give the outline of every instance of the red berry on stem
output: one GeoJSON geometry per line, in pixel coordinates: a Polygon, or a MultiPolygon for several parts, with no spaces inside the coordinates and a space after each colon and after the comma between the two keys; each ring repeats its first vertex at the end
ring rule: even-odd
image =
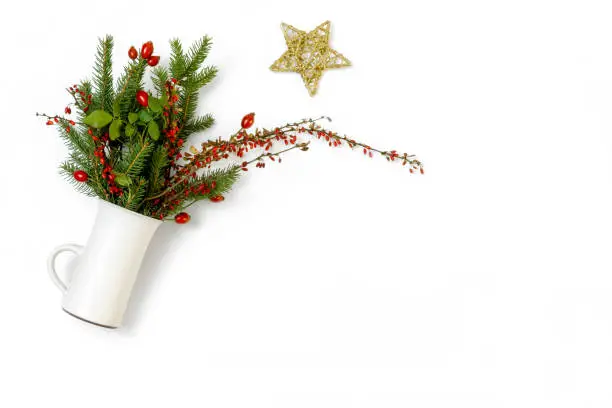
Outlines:
{"type": "Polygon", "coordinates": [[[147,63],[148,65],[153,67],[157,65],[159,63],[160,57],[158,56],[152,56],[147,59],[147,63]]]}
{"type": "Polygon", "coordinates": [[[66,107],[65,109],[65,113],[67,114],[71,114],[71,109],[70,107],[66,107]]]}
{"type": "Polygon", "coordinates": [[[241,124],[241,126],[243,129],[247,129],[251,127],[254,123],[254,119],[255,113],[249,113],[243,117],[241,124]]]}
{"type": "Polygon", "coordinates": [[[218,195],[210,198],[210,201],[215,202],[220,202],[224,201],[224,196],[220,195],[218,195]]]}
{"type": "Polygon", "coordinates": [[[48,125],[52,125],[55,123],[51,120],[49,120],[45,123],[48,125]]]}
{"type": "Polygon", "coordinates": [[[82,170],[78,170],[73,173],[73,177],[79,182],[87,182],[88,178],[88,174],[84,171],[82,170]]]}
{"type": "Polygon", "coordinates": [[[148,93],[142,90],[139,90],[136,94],[136,99],[139,104],[144,107],[148,107],[148,97],[149,99],[148,93]]]}
{"type": "Polygon", "coordinates": [[[134,46],[131,46],[128,52],[128,54],[129,58],[133,60],[137,58],[138,54],[138,52],[134,46]]]}
{"type": "Polygon", "coordinates": [[[154,49],[153,44],[151,41],[147,41],[149,42],[144,43],[141,49],[141,57],[144,59],[148,59],[152,54],[154,49]]]}
{"type": "Polygon", "coordinates": [[[175,222],[179,224],[184,224],[190,221],[190,216],[188,213],[182,212],[175,216],[175,222]]]}

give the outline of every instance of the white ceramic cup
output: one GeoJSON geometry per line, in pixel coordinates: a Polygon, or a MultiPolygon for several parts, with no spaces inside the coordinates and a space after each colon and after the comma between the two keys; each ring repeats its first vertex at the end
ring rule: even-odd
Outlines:
{"type": "Polygon", "coordinates": [[[52,280],[63,293],[62,308],[69,314],[86,322],[108,328],[116,328],[120,326],[142,261],[151,239],[162,222],[126,209],[99,199],[99,207],[94,226],[86,246],[74,244],[65,244],[58,247],[48,257],[48,271],[52,280]],[[70,282],[62,282],[55,269],[56,257],[63,252],[71,252],[77,255],[76,265],[70,282]]]}

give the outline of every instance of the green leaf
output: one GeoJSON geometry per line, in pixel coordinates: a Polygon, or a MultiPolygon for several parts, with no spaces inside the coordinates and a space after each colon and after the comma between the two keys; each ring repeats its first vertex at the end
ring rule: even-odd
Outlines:
{"type": "Polygon", "coordinates": [[[162,108],[161,104],[158,98],[150,97],[149,100],[149,108],[150,108],[152,112],[157,113],[161,112],[162,108]]]}
{"type": "Polygon", "coordinates": [[[116,184],[117,184],[123,187],[129,186],[131,183],[131,179],[125,174],[116,174],[115,179],[116,184]]]}
{"type": "Polygon", "coordinates": [[[111,124],[109,130],[110,141],[111,140],[115,140],[120,137],[120,132],[122,124],[121,120],[119,119],[114,119],[111,124]]]}
{"type": "Polygon", "coordinates": [[[103,110],[95,110],[85,117],[84,122],[85,124],[97,129],[102,128],[110,123],[114,119],[111,115],[103,110]]]}
{"type": "Polygon", "coordinates": [[[167,105],[168,103],[168,96],[164,93],[163,93],[159,100],[162,107],[167,105]]]}
{"type": "Polygon", "coordinates": [[[138,114],[134,112],[130,112],[128,115],[128,120],[130,124],[132,124],[136,122],[138,120],[139,116],[138,114]]]}
{"type": "Polygon", "coordinates": [[[139,116],[140,120],[146,123],[150,122],[152,120],[152,116],[146,111],[145,110],[141,110],[139,113],[139,116]]]}
{"type": "Polygon", "coordinates": [[[136,128],[131,124],[127,124],[125,128],[125,132],[126,136],[131,137],[135,132],[136,128]]]}
{"type": "Polygon", "coordinates": [[[114,103],[113,104],[113,115],[115,118],[119,118],[120,116],[120,108],[119,99],[115,99],[114,103]]]}
{"type": "Polygon", "coordinates": [[[151,121],[148,126],[148,132],[152,139],[154,140],[158,140],[160,133],[158,125],[155,121],[151,121]]]}

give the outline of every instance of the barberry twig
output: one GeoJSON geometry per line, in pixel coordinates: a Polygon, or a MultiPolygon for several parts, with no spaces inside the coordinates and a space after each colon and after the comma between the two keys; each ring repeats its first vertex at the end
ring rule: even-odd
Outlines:
{"type": "Polygon", "coordinates": [[[292,146],[283,150],[275,152],[269,152],[261,154],[253,159],[248,161],[243,162],[241,166],[242,170],[244,170],[251,164],[255,162],[261,162],[267,157],[272,158],[280,156],[282,154],[294,149],[299,149],[303,151],[308,151],[308,146],[311,142],[303,142],[305,143],[300,143],[292,146]]]}
{"type": "Polygon", "coordinates": [[[44,117],[48,119],[53,121],[60,120],[64,121],[66,123],[70,123],[71,125],[76,124],[83,125],[83,123],[74,121],[72,120],[59,115],[56,115],[52,116],[45,113],[38,113],[37,111],[36,116],[39,117],[44,117]]]}

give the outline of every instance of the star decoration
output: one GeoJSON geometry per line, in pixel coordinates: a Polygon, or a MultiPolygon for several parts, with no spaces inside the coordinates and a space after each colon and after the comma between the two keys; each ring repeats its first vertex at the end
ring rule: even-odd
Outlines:
{"type": "Polygon", "coordinates": [[[330,31],[331,21],[326,21],[310,32],[306,32],[299,30],[292,26],[284,23],[281,24],[288,50],[277,60],[271,65],[270,70],[277,72],[296,72],[300,74],[308,91],[310,96],[314,96],[317,91],[319,81],[323,72],[328,69],[347,67],[351,65],[350,61],[340,53],[332,49],[329,44],[330,31]]]}

